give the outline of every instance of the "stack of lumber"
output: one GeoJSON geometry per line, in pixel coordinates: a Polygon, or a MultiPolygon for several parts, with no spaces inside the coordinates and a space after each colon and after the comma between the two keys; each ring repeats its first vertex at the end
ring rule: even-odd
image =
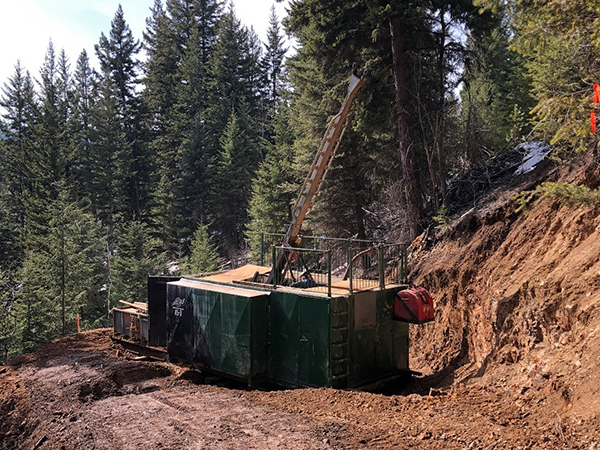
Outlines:
{"type": "Polygon", "coordinates": [[[123,305],[120,309],[125,308],[131,308],[142,314],[148,314],[148,304],[143,302],[133,302],[133,303],[121,300],[118,302],[123,305]]]}

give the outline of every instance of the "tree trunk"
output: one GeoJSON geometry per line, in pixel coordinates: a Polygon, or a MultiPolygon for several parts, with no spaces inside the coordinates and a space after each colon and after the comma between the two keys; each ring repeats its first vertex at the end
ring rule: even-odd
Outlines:
{"type": "Polygon", "coordinates": [[[66,335],[66,277],[65,244],[65,240],[66,238],[64,230],[64,221],[61,225],[61,245],[60,249],[61,271],[61,278],[60,282],[61,284],[60,288],[61,292],[61,306],[62,328],[62,336],[66,335]]]}
{"type": "MultiPolygon", "coordinates": [[[[439,15],[440,17],[440,36],[438,62],[439,98],[439,104],[438,119],[436,122],[436,128],[435,133],[437,134],[436,143],[436,147],[438,162],[438,177],[441,199],[441,204],[446,204],[446,169],[444,145],[446,97],[446,89],[444,68],[445,64],[445,49],[446,39],[448,25],[445,19],[445,8],[442,4],[439,15]]],[[[435,192],[436,197],[439,194],[435,192]]]]}
{"type": "Polygon", "coordinates": [[[404,198],[406,204],[407,230],[412,241],[422,230],[421,219],[422,200],[419,191],[419,181],[415,158],[415,148],[410,128],[410,114],[408,108],[410,104],[409,85],[409,70],[405,38],[403,33],[401,21],[394,17],[390,22],[391,41],[393,60],[393,72],[395,88],[396,106],[396,121],[399,140],[399,148],[402,167],[402,182],[404,198]]]}

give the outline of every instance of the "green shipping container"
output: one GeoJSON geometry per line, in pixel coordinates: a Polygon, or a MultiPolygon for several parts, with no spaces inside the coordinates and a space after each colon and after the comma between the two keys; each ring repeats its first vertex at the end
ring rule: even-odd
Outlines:
{"type": "Polygon", "coordinates": [[[288,386],[307,386],[349,388],[371,383],[386,378],[408,373],[408,324],[392,320],[394,289],[365,291],[348,297],[342,296],[330,298],[322,296],[313,296],[283,288],[272,292],[270,299],[270,312],[271,334],[269,379],[273,382],[288,386]]]}
{"type": "Polygon", "coordinates": [[[251,386],[265,380],[281,385],[290,387],[303,386],[351,388],[408,373],[408,324],[393,320],[393,298],[399,286],[328,297],[325,293],[296,288],[284,287],[268,290],[256,286],[246,287],[232,281],[237,275],[231,271],[209,280],[186,278],[167,284],[167,350],[171,358],[194,363],[201,367],[245,382],[251,386]]]}
{"type": "Polygon", "coordinates": [[[184,278],[167,284],[167,348],[170,358],[193,363],[206,370],[213,371],[245,382],[250,386],[265,380],[268,374],[268,301],[270,292],[245,289],[228,285],[220,285],[184,278]]]}

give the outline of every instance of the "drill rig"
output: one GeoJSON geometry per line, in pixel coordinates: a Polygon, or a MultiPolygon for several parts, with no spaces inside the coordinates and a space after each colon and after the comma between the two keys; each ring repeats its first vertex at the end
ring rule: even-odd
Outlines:
{"type": "MultiPolygon", "coordinates": [[[[291,248],[298,246],[300,229],[305,218],[312,205],[313,201],[320,189],[333,160],[347,127],[347,120],[351,105],[358,91],[369,74],[368,69],[359,74],[355,66],[350,76],[347,93],[338,113],[331,119],[301,189],[298,197],[292,209],[292,218],[283,240],[283,246],[291,248]]],[[[285,272],[288,262],[289,252],[283,252],[278,256],[274,269],[270,274],[268,280],[269,285],[275,280],[279,280],[285,272]]]]}

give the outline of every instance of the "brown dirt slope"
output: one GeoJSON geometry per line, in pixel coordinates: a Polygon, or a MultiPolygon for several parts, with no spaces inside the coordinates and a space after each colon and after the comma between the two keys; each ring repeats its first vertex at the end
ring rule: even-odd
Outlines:
{"type": "MultiPolygon", "coordinates": [[[[600,207],[563,205],[559,200],[544,199],[525,214],[515,214],[517,206],[513,196],[521,187],[494,192],[481,207],[475,208],[442,233],[433,247],[416,249],[412,256],[412,274],[416,282],[429,288],[437,300],[436,322],[412,330],[412,368],[430,374],[441,384],[482,385],[500,383],[515,392],[525,392],[516,405],[533,397],[537,403],[536,414],[582,426],[590,442],[600,443],[600,374],[598,370],[600,351],[600,207]]],[[[533,174],[522,182],[530,186],[544,179],[582,184],[594,189],[600,185],[600,170],[597,162],[588,155],[575,167],[533,174]]]]}
{"type": "Polygon", "coordinates": [[[515,214],[514,192],[545,179],[574,181],[595,188],[600,184],[599,170],[592,160],[577,168],[531,173],[518,187],[498,189],[445,230],[415,243],[411,258],[412,280],[429,288],[437,302],[435,322],[411,328],[412,368],[424,373],[408,386],[394,386],[381,393],[316,389],[246,391],[234,386],[218,386],[189,380],[192,372],[170,364],[141,361],[111,342],[108,329],[64,337],[0,369],[0,449],[131,449],[138,448],[191,449],[336,449],[340,448],[513,449],[600,448],[600,374],[598,370],[600,314],[600,212],[597,208],[564,206],[546,199],[525,214],[515,214]]]}

